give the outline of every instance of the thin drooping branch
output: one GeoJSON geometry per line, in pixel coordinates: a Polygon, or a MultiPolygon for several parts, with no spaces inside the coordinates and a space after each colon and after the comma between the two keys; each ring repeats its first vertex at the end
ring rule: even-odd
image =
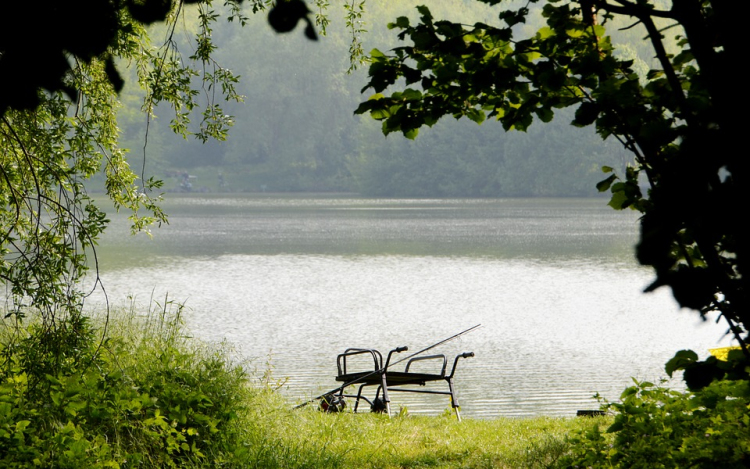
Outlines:
{"type": "Polygon", "coordinates": [[[675,14],[671,11],[659,10],[650,6],[652,5],[645,6],[639,3],[634,3],[628,0],[611,0],[620,5],[614,5],[606,0],[592,0],[597,4],[597,8],[606,10],[618,14],[640,18],[645,15],[652,17],[675,19],[675,14]]]}

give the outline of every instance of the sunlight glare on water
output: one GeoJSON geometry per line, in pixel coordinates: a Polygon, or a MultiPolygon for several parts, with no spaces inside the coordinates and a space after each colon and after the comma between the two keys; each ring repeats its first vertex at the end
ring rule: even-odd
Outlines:
{"type": "MultiPolygon", "coordinates": [[[[166,205],[172,225],[157,232],[155,242],[123,237],[115,226],[100,247],[102,276],[111,299],[122,302],[130,293],[143,302],[166,295],[186,303],[189,328],[200,338],[215,341],[227,339],[262,370],[269,356],[276,376],[290,378],[283,393],[296,403],[335,387],[336,355],[349,347],[377,348],[383,352],[405,344],[414,352],[481,322],[482,328],[434,350],[452,357],[461,352],[475,351],[476,357],[460,361],[456,379],[463,416],[477,417],[547,415],[573,415],[577,409],[596,408],[595,392],[614,400],[633,378],[654,380],[664,376],[663,365],[678,349],[693,348],[704,356],[708,348],[722,344],[722,327],[701,323],[696,313],[678,310],[668,291],[642,294],[652,275],[632,260],[632,246],[636,239],[635,215],[610,211],[602,200],[383,200],[340,198],[282,198],[193,196],[168,198],[166,205]]],[[[438,413],[448,407],[447,397],[401,394],[391,396],[395,410],[403,404],[413,413],[438,413]]]]}

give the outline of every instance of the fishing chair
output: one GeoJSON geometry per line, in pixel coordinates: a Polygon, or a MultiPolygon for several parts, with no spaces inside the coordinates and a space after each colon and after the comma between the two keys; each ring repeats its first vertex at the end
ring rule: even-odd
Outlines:
{"type": "Polygon", "coordinates": [[[446,375],[447,367],[447,357],[441,354],[410,358],[402,372],[389,370],[392,354],[407,351],[408,347],[399,347],[388,352],[385,364],[381,353],[374,349],[349,348],[337,356],[337,362],[338,374],[335,381],[345,383],[335,392],[322,397],[321,408],[329,412],[342,410],[345,406],[345,398],[355,398],[354,412],[356,413],[361,399],[365,400],[374,412],[385,412],[390,416],[390,401],[389,392],[405,392],[447,395],[451,397],[451,405],[460,421],[459,403],[456,394],[453,380],[459,358],[474,357],[474,352],[463,353],[456,356],[450,374],[446,375]],[[373,370],[352,372],[347,371],[347,361],[356,355],[369,355],[373,361],[373,370]],[[438,374],[415,372],[409,372],[412,364],[421,361],[442,361],[442,366],[438,374]],[[447,391],[424,389],[404,389],[400,386],[424,386],[429,382],[439,382],[444,381],[448,387],[447,391]],[[363,395],[363,389],[369,386],[377,386],[375,397],[371,400],[363,395]],[[359,388],[357,394],[344,394],[345,387],[358,384],[359,388]]]}

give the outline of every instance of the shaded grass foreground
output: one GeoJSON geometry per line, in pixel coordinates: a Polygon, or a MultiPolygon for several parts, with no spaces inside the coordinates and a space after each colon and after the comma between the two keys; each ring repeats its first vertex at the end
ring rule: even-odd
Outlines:
{"type": "Polygon", "coordinates": [[[454,417],[416,417],[403,414],[392,419],[376,414],[324,414],[311,407],[295,410],[275,392],[276,385],[268,372],[254,378],[246,372],[247,366],[232,359],[235,354],[227,345],[207,345],[187,336],[180,323],[180,308],[141,316],[132,311],[117,313],[109,323],[77,317],[51,328],[35,324],[21,326],[6,319],[0,331],[0,467],[118,468],[185,467],[337,468],[466,467],[547,467],[567,451],[566,435],[593,423],[588,419],[502,419],[489,421],[465,420],[459,424],[454,417]]]}

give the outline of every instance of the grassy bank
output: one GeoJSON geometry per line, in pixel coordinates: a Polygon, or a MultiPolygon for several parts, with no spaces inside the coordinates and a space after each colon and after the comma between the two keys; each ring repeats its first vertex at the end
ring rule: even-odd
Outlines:
{"type": "Polygon", "coordinates": [[[637,383],[623,392],[622,401],[609,405],[612,417],[508,419],[456,421],[453,416],[419,417],[403,413],[391,419],[379,414],[323,413],[310,406],[296,410],[279,395],[268,372],[257,377],[247,372],[248,367],[233,360],[238,354],[225,345],[207,345],[190,337],[182,327],[179,308],[140,315],[133,311],[115,313],[109,321],[70,318],[45,327],[37,323],[16,324],[7,316],[0,326],[0,467],[89,468],[375,468],[440,468],[711,467],[750,468],[750,386],[746,379],[716,381],[696,393],[677,393],[650,383],[637,383]]]}
{"type": "Polygon", "coordinates": [[[296,410],[279,395],[268,372],[259,376],[250,375],[229,346],[204,344],[188,335],[180,323],[180,308],[140,315],[133,311],[119,312],[108,321],[74,317],[50,325],[14,323],[11,315],[0,324],[0,467],[109,468],[219,467],[238,468],[431,468],[664,467],[750,467],[750,385],[746,379],[718,380],[693,393],[674,392],[651,383],[637,383],[623,392],[621,402],[609,404],[612,417],[466,420],[460,423],[451,414],[435,417],[410,416],[405,412],[391,419],[381,414],[323,413],[310,406],[296,410]]]}
{"type": "Polygon", "coordinates": [[[459,424],[453,416],[431,417],[400,416],[390,419],[380,414],[323,414],[311,406],[296,411],[274,391],[268,376],[249,376],[243,363],[233,361],[233,350],[223,345],[207,345],[189,337],[181,326],[179,308],[140,315],[133,311],[115,312],[108,321],[78,318],[60,324],[52,330],[33,323],[17,324],[6,318],[0,331],[0,467],[256,467],[269,468],[534,467],[546,467],[566,451],[565,435],[593,421],[577,419],[505,419],[485,421],[466,419],[459,424]]]}

